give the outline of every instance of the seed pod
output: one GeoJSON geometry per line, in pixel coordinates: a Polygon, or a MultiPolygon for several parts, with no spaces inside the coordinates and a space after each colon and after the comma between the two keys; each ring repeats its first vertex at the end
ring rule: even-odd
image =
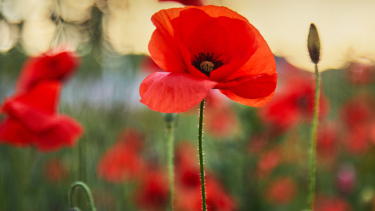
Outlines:
{"type": "Polygon", "coordinates": [[[310,26],[310,28],[308,38],[308,49],[312,62],[316,64],[319,62],[320,58],[320,42],[318,33],[316,28],[314,24],[312,23],[310,26]]]}

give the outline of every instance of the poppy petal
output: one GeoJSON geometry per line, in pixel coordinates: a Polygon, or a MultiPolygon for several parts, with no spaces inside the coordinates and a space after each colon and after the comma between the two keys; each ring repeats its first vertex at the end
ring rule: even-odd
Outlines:
{"type": "Polygon", "coordinates": [[[5,142],[14,146],[21,147],[25,147],[31,144],[29,141],[31,137],[35,136],[25,128],[20,124],[19,124],[17,120],[10,118],[5,119],[0,125],[0,143],[5,142]]]}
{"type": "Polygon", "coordinates": [[[210,79],[219,82],[224,80],[230,75],[243,66],[250,58],[254,54],[258,47],[258,43],[254,32],[247,23],[241,20],[224,17],[218,17],[217,19],[221,26],[224,28],[228,35],[229,45],[226,51],[224,59],[224,65],[215,71],[211,72],[210,79]]]}
{"type": "Polygon", "coordinates": [[[220,25],[219,21],[215,18],[207,18],[199,23],[197,27],[194,30],[189,39],[189,44],[188,42],[189,50],[193,60],[195,59],[194,56],[198,56],[199,53],[204,53],[214,54],[213,57],[214,59],[219,57],[227,51],[229,43],[229,38],[228,34],[224,28],[220,25]]]}
{"type": "Polygon", "coordinates": [[[212,17],[217,17],[224,16],[229,18],[238,19],[246,22],[256,35],[256,39],[258,42],[258,49],[251,57],[241,69],[232,74],[228,79],[231,79],[245,75],[251,75],[264,74],[262,73],[269,74],[274,74],[276,71],[276,64],[272,53],[266,42],[262,36],[256,28],[252,25],[249,22],[246,18],[231,10],[225,7],[219,7],[211,5],[207,6],[198,7],[212,17]]]}
{"type": "Polygon", "coordinates": [[[56,150],[62,147],[62,146],[73,147],[75,143],[82,134],[83,133],[83,129],[80,124],[73,119],[68,116],[62,115],[57,117],[57,122],[52,129],[48,130],[41,134],[38,134],[37,138],[33,139],[32,142],[38,149],[38,150],[46,152],[47,151],[51,151],[56,150]]]}
{"type": "Polygon", "coordinates": [[[236,102],[250,106],[259,107],[265,105],[272,97],[274,93],[276,87],[277,75],[276,74],[272,75],[262,75],[262,76],[244,83],[238,86],[231,88],[227,90],[219,90],[229,98],[236,102]]]}
{"type": "Polygon", "coordinates": [[[191,9],[186,9],[181,11],[178,17],[172,20],[172,25],[174,32],[175,38],[178,39],[188,50],[190,47],[190,41],[193,34],[194,36],[195,31],[199,24],[206,21],[207,20],[211,19],[209,15],[208,15],[203,11],[197,8],[189,8],[191,9]]]}
{"type": "Polygon", "coordinates": [[[140,90],[141,102],[146,105],[152,110],[167,113],[178,113],[186,111],[203,100],[209,92],[217,83],[212,81],[207,80],[182,73],[168,73],[158,72],[150,75],[141,83],[140,90]]]}
{"type": "Polygon", "coordinates": [[[153,33],[150,41],[148,47],[151,57],[160,68],[167,72],[182,72],[182,73],[186,72],[186,66],[183,57],[175,44],[174,39],[168,34],[164,35],[158,28],[153,33]]]}
{"type": "Polygon", "coordinates": [[[46,80],[57,80],[62,81],[70,77],[78,65],[79,61],[73,52],[61,52],[53,54],[50,55],[44,54],[41,56],[29,59],[25,64],[23,68],[19,79],[16,86],[16,90],[19,92],[29,90],[36,84],[41,81],[46,80]]]}
{"type": "Polygon", "coordinates": [[[35,86],[28,92],[22,94],[12,99],[6,101],[4,107],[4,111],[11,117],[17,119],[19,123],[33,132],[40,132],[52,127],[56,124],[57,120],[55,115],[54,115],[57,109],[57,100],[61,87],[61,82],[50,82],[41,83],[35,86]]]}

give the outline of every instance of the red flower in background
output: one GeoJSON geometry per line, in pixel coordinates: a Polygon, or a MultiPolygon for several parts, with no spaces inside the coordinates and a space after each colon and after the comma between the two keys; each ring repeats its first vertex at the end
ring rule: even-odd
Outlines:
{"type": "Polygon", "coordinates": [[[119,183],[124,181],[137,179],[143,173],[144,169],[144,161],[140,155],[140,151],[143,145],[143,140],[141,135],[137,131],[129,129],[120,135],[120,136],[116,144],[114,144],[111,148],[107,150],[100,160],[98,164],[97,169],[98,176],[110,182],[119,183]]]}
{"type": "Polygon", "coordinates": [[[74,72],[78,66],[79,62],[77,57],[74,52],[64,51],[66,49],[63,47],[59,47],[61,48],[54,49],[40,56],[36,57],[29,58],[25,63],[22,70],[16,86],[16,91],[19,92],[26,91],[30,89],[39,82],[48,80],[61,81],[65,80],[71,76],[74,72]]]}
{"type": "MultiPolygon", "coordinates": [[[[277,134],[281,133],[294,126],[302,119],[306,117],[311,120],[313,116],[313,110],[315,98],[315,90],[313,81],[308,78],[300,77],[302,78],[293,78],[286,81],[284,86],[280,93],[277,93],[272,100],[268,105],[259,110],[260,117],[262,118],[265,123],[269,124],[273,131],[277,134]]],[[[320,100],[320,109],[319,113],[320,117],[325,116],[328,112],[328,101],[322,94],[320,100]]]]}
{"type": "Polygon", "coordinates": [[[45,178],[50,182],[51,182],[55,183],[67,178],[68,176],[68,170],[66,167],[60,160],[56,159],[51,159],[45,164],[43,173],[44,173],[45,178]]]}
{"type": "Polygon", "coordinates": [[[13,97],[6,98],[0,108],[0,113],[6,114],[7,116],[0,125],[0,141],[5,142],[14,146],[21,146],[19,147],[34,145],[39,151],[49,151],[56,150],[64,146],[72,147],[83,132],[83,128],[73,119],[65,115],[58,114],[58,102],[63,80],[67,79],[73,72],[79,61],[72,52],[67,52],[64,47],[60,47],[38,57],[31,58],[27,61],[22,70],[16,86],[16,93],[13,97]]]}
{"type": "Polygon", "coordinates": [[[318,159],[319,158],[321,162],[333,161],[336,155],[337,146],[338,136],[336,129],[336,128],[332,123],[328,124],[323,124],[323,125],[319,127],[318,131],[316,147],[318,155],[318,159]]]}
{"type": "Polygon", "coordinates": [[[359,96],[352,99],[343,105],[341,109],[341,117],[343,121],[345,129],[344,132],[346,133],[344,141],[347,149],[349,153],[359,154],[364,152],[369,149],[370,140],[372,137],[371,133],[373,128],[372,126],[373,118],[373,102],[371,102],[369,96],[359,96]]]}
{"type": "Polygon", "coordinates": [[[354,84],[368,84],[373,82],[374,80],[375,73],[375,69],[374,65],[359,63],[351,63],[347,69],[347,71],[348,77],[350,82],[354,84]]]}
{"type": "Polygon", "coordinates": [[[283,178],[279,178],[270,185],[267,190],[266,195],[267,199],[272,202],[276,204],[286,204],[291,202],[295,197],[297,190],[296,191],[296,186],[292,179],[285,177],[281,177],[283,178]]]}
{"type": "Polygon", "coordinates": [[[320,196],[322,197],[317,197],[316,204],[316,211],[350,211],[352,210],[348,202],[345,201],[339,198],[332,198],[324,197],[320,196]]]}
{"type": "Polygon", "coordinates": [[[168,113],[178,113],[186,111],[203,100],[211,89],[219,89],[224,95],[237,102],[250,106],[260,107],[264,105],[272,98],[276,85],[277,77],[274,57],[265,41],[256,28],[251,25],[244,17],[225,7],[208,6],[190,7],[162,10],[152,16],[152,21],[156,27],[149,44],[149,49],[151,56],[155,63],[165,71],[151,74],[141,83],[140,90],[141,102],[153,110],[168,113]]]}
{"type": "Polygon", "coordinates": [[[205,123],[207,131],[212,136],[225,138],[236,131],[236,127],[238,124],[236,116],[230,104],[223,99],[218,93],[211,90],[207,97],[206,102],[206,108],[205,117],[206,115],[205,123]]]}
{"type": "Polygon", "coordinates": [[[350,192],[355,188],[356,184],[356,175],[355,168],[351,165],[344,165],[340,167],[337,174],[337,186],[340,191],[344,193],[348,193],[350,192]]]}
{"type": "Polygon", "coordinates": [[[72,147],[81,135],[83,131],[82,127],[73,119],[65,115],[61,115],[57,113],[58,99],[61,87],[61,83],[56,81],[50,81],[48,82],[41,82],[31,88],[26,92],[17,94],[13,97],[5,99],[2,110],[7,116],[0,125],[0,138],[1,142],[5,142],[14,146],[22,147],[34,145],[39,151],[49,151],[56,150],[64,146],[72,147]]]}
{"type": "Polygon", "coordinates": [[[142,182],[141,186],[135,194],[135,201],[137,206],[143,210],[152,211],[159,211],[166,210],[168,204],[169,198],[169,184],[166,175],[159,171],[155,170],[151,170],[145,174],[142,178],[142,182]]]}
{"type": "Polygon", "coordinates": [[[168,1],[173,1],[178,2],[184,5],[191,6],[202,6],[203,4],[202,0],[159,0],[159,2],[168,1]]]}
{"type": "Polygon", "coordinates": [[[261,177],[267,176],[269,174],[281,163],[281,155],[278,149],[272,149],[274,150],[270,150],[262,154],[260,159],[258,163],[258,175],[261,177]]]}
{"type": "MultiPolygon", "coordinates": [[[[175,174],[176,188],[176,202],[175,200],[176,210],[187,211],[201,211],[202,207],[200,183],[200,173],[199,166],[195,159],[197,155],[195,148],[191,144],[185,143],[179,145],[176,152],[175,174]]],[[[206,194],[207,198],[206,202],[208,211],[231,211],[236,210],[236,204],[232,198],[221,186],[219,182],[215,179],[211,173],[206,171],[206,194]]]]}

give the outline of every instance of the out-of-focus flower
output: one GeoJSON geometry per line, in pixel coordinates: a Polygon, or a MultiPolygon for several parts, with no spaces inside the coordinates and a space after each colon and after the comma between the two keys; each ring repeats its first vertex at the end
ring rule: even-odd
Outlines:
{"type": "Polygon", "coordinates": [[[249,142],[249,152],[256,154],[260,153],[266,144],[266,141],[267,139],[265,134],[258,134],[251,138],[251,140],[249,142]]]}
{"type": "Polygon", "coordinates": [[[202,0],[159,0],[159,2],[168,1],[173,1],[178,2],[184,5],[189,6],[202,6],[203,4],[202,0]]]}
{"type": "MultiPolygon", "coordinates": [[[[185,143],[178,146],[176,153],[176,172],[175,176],[176,186],[176,210],[193,211],[200,211],[202,207],[201,201],[200,174],[198,163],[196,161],[197,154],[195,149],[191,144],[185,143]]],[[[206,171],[206,182],[207,210],[212,211],[231,211],[236,210],[236,204],[230,195],[223,189],[219,183],[210,172],[206,171]]]]}
{"type": "Polygon", "coordinates": [[[34,146],[41,151],[49,151],[56,150],[64,146],[72,147],[81,135],[83,131],[82,127],[73,119],[65,115],[61,115],[57,113],[58,99],[61,87],[61,83],[57,81],[47,81],[45,82],[40,82],[31,87],[27,91],[6,99],[2,105],[1,112],[6,114],[7,118],[0,124],[0,140],[9,144],[20,147],[30,146],[34,146]]]}
{"type": "Polygon", "coordinates": [[[3,20],[1,20],[0,23],[0,52],[6,52],[12,48],[16,43],[18,39],[19,28],[14,24],[11,24],[3,20]]]}
{"type": "Polygon", "coordinates": [[[335,127],[332,122],[327,124],[323,124],[319,127],[318,132],[316,144],[317,154],[318,152],[318,158],[320,158],[320,161],[323,162],[331,161],[335,158],[336,154],[337,147],[338,135],[335,127]]]}
{"type": "Polygon", "coordinates": [[[231,106],[227,100],[223,96],[219,94],[217,90],[211,90],[208,95],[206,99],[207,103],[206,105],[205,120],[206,129],[209,134],[215,137],[219,137],[224,138],[237,131],[238,131],[238,122],[235,114],[231,106]]]}
{"type": "Polygon", "coordinates": [[[48,52],[37,57],[32,57],[27,60],[23,68],[20,76],[17,82],[16,91],[20,92],[29,90],[36,84],[41,81],[50,81],[52,80],[63,81],[70,77],[74,72],[78,66],[79,62],[78,57],[73,52],[67,51],[68,47],[64,46],[59,46],[61,47],[53,49],[48,52]]]}
{"type": "Polygon", "coordinates": [[[295,197],[297,190],[296,191],[296,186],[292,179],[287,177],[281,177],[283,178],[279,178],[272,183],[267,189],[266,194],[266,198],[270,201],[275,204],[286,204],[291,202],[295,197]]]}
{"type": "Polygon", "coordinates": [[[45,164],[43,173],[46,179],[50,182],[56,183],[61,181],[62,180],[67,178],[68,176],[68,171],[66,167],[60,160],[56,159],[52,159],[46,162],[45,164]]]}
{"type": "Polygon", "coordinates": [[[373,82],[374,80],[375,72],[375,68],[373,64],[363,63],[353,62],[348,66],[347,71],[349,81],[354,84],[368,84],[373,82]]]}
{"type": "Polygon", "coordinates": [[[230,99],[242,104],[258,107],[266,104],[272,97],[276,86],[277,78],[275,60],[266,42],[255,27],[250,24],[246,19],[235,12],[224,7],[208,6],[190,7],[162,10],[152,16],[151,20],[157,28],[154,32],[149,43],[149,50],[152,58],[165,72],[153,73],[142,82],[140,88],[141,102],[153,110],[168,113],[180,113],[188,110],[203,100],[211,89],[218,89],[230,99]]]}
{"type": "Polygon", "coordinates": [[[352,210],[348,202],[344,201],[343,199],[337,198],[331,198],[325,197],[319,196],[321,197],[317,197],[316,204],[315,202],[316,211],[350,211],[352,210]]]}
{"type": "Polygon", "coordinates": [[[339,190],[345,193],[349,193],[350,192],[355,188],[356,182],[356,175],[354,167],[350,165],[344,165],[340,167],[337,174],[337,185],[339,190]]]}
{"type": "Polygon", "coordinates": [[[141,185],[135,194],[135,201],[137,206],[143,210],[152,211],[159,211],[166,210],[168,204],[169,198],[169,188],[168,181],[166,175],[159,171],[155,170],[151,170],[145,174],[142,178],[142,183],[141,185]]]}
{"type": "Polygon", "coordinates": [[[272,149],[274,150],[270,150],[262,154],[258,163],[258,175],[261,177],[263,177],[271,173],[273,169],[275,169],[281,162],[281,156],[278,149],[272,149]]]}
{"type": "Polygon", "coordinates": [[[106,152],[102,157],[99,162],[97,169],[98,176],[110,182],[117,183],[124,182],[124,181],[137,179],[143,172],[145,167],[144,162],[139,152],[143,144],[143,141],[140,134],[137,131],[130,129],[121,134],[116,144],[115,144],[109,149],[106,152]]]}
{"type": "Polygon", "coordinates": [[[373,103],[368,96],[359,96],[352,99],[343,105],[341,109],[341,117],[343,121],[345,129],[345,139],[344,139],[347,150],[352,153],[357,154],[367,151],[370,143],[371,135],[371,125],[373,117],[372,107],[373,103]]]}
{"type": "MultiPolygon", "coordinates": [[[[264,122],[270,125],[271,129],[275,133],[281,133],[294,126],[301,120],[306,119],[312,119],[313,115],[315,90],[313,81],[308,79],[309,78],[301,77],[299,78],[292,78],[286,81],[282,91],[277,93],[268,105],[259,110],[260,117],[262,118],[264,122]]],[[[319,114],[321,118],[328,113],[328,102],[322,93],[320,97],[320,110],[319,114]]]]}

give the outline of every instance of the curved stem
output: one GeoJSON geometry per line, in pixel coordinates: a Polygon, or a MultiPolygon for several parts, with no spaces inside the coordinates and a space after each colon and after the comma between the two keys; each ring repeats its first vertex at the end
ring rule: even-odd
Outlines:
{"type": "Polygon", "coordinates": [[[174,139],[173,130],[174,132],[173,126],[173,122],[167,122],[166,133],[167,133],[168,147],[168,159],[169,175],[170,193],[170,210],[172,211],[174,207],[174,139]]]}
{"type": "Polygon", "coordinates": [[[315,153],[316,144],[317,132],[318,122],[319,106],[320,86],[320,77],[317,64],[315,64],[315,78],[316,82],[315,93],[314,116],[312,128],[311,132],[310,153],[310,181],[309,194],[308,207],[310,207],[310,210],[313,211],[314,209],[314,194],[315,190],[316,172],[316,161],[315,157],[316,151],[315,153]]]}
{"type": "Polygon", "coordinates": [[[77,182],[73,183],[70,189],[68,197],[69,197],[69,210],[79,210],[73,206],[74,193],[77,188],[80,187],[84,190],[88,201],[91,209],[91,211],[96,211],[96,207],[95,209],[93,198],[90,189],[85,183],[81,182],[77,182]]]}
{"type": "Polygon", "coordinates": [[[202,196],[202,201],[203,211],[206,211],[206,202],[205,183],[204,162],[203,153],[203,148],[202,144],[203,140],[202,141],[203,135],[203,117],[204,105],[204,101],[203,99],[200,105],[199,117],[198,136],[199,157],[200,169],[201,186],[202,196]]]}

